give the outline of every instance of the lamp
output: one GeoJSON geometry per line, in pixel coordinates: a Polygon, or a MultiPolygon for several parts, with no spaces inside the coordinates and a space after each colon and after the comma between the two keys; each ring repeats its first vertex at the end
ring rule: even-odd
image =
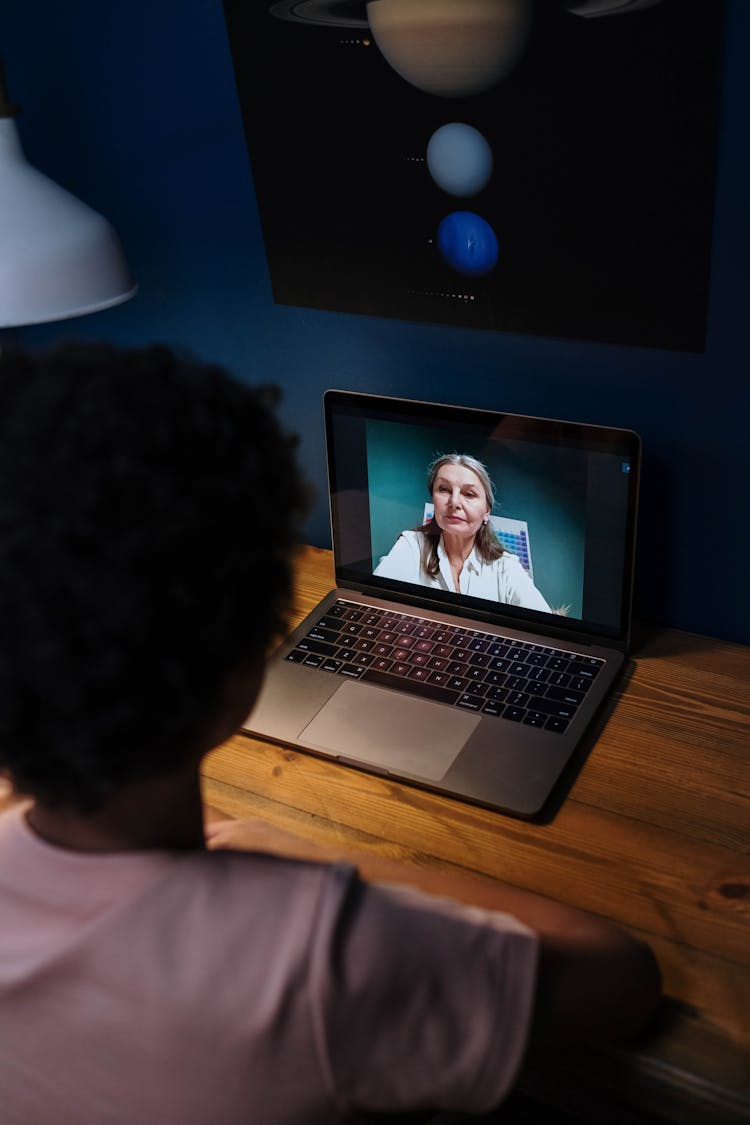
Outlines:
{"type": "Polygon", "coordinates": [[[137,287],[127,267],[117,234],[103,217],[31,166],[24,157],[14,119],[19,109],[9,103],[0,65],[0,328],[52,321],[90,313],[121,303],[135,294],[137,287]]]}

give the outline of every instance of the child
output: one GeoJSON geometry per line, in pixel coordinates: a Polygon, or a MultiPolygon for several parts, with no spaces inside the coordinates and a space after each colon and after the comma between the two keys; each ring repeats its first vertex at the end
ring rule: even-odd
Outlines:
{"type": "Polygon", "coordinates": [[[290,441],[273,418],[273,394],[241,386],[214,368],[182,359],[163,347],[130,352],[107,346],[65,346],[38,357],[6,352],[0,361],[0,764],[21,799],[0,816],[0,1082],[3,1122],[90,1125],[333,1124],[361,1111],[403,1112],[432,1107],[479,1112],[497,1106],[511,1087],[529,1042],[610,1039],[633,1034],[647,1021],[659,997],[658,971],[648,948],[593,917],[509,887],[387,867],[388,884],[363,881],[352,864],[295,860],[295,843],[263,825],[243,822],[212,827],[206,849],[199,784],[201,758],[238,728],[257,696],[269,640],[285,626],[298,531],[307,500],[290,441]]]}

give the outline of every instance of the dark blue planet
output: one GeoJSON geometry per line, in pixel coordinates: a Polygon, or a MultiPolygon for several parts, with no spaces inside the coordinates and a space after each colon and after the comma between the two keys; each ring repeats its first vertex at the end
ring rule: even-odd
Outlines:
{"type": "Polygon", "coordinates": [[[464,211],[456,211],[448,214],[440,223],[437,235],[438,247],[441,255],[450,267],[464,276],[477,277],[490,273],[497,263],[499,250],[496,236],[491,226],[480,216],[472,212],[464,211]]]}

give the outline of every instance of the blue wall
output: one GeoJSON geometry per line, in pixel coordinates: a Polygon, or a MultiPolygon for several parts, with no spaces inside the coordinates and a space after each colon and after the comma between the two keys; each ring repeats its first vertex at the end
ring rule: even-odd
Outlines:
{"type": "MultiPolygon", "coordinates": [[[[2,334],[36,345],[63,338],[104,338],[130,345],[163,340],[224,364],[243,379],[278,382],[284,389],[283,418],[301,436],[301,459],[320,496],[307,531],[311,543],[328,546],[320,400],[323,389],[334,386],[632,427],[641,433],[645,450],[635,614],[643,619],[749,643],[750,469],[748,326],[750,302],[749,162],[745,106],[750,98],[750,3],[728,0],[708,342],[705,354],[696,355],[458,329],[277,306],[272,299],[220,0],[69,0],[3,0],[0,10],[0,47],[12,98],[24,107],[18,126],[29,160],[106,215],[118,230],[139,283],[140,294],[128,304],[86,318],[2,334]]],[[[643,168],[643,191],[648,191],[649,169],[643,168]]]]}

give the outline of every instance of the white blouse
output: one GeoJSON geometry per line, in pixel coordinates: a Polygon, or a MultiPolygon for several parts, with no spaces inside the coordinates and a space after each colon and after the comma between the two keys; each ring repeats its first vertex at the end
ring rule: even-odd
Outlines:
{"type": "MultiPolygon", "coordinates": [[[[506,552],[491,563],[483,562],[474,548],[465,562],[459,577],[459,589],[461,594],[552,613],[550,607],[536,587],[516,555],[506,552]]],[[[428,576],[422,567],[421,558],[425,537],[421,531],[407,530],[402,532],[388,554],[382,557],[374,571],[374,575],[436,588],[456,593],[449,562],[440,537],[437,548],[439,571],[435,577],[428,576]]]]}

